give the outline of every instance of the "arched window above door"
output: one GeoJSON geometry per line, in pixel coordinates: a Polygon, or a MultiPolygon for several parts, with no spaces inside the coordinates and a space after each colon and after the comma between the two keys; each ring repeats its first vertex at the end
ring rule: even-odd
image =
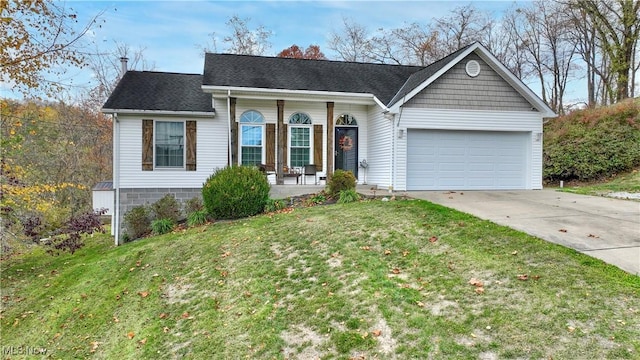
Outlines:
{"type": "Polygon", "coordinates": [[[341,114],[336,120],[336,126],[358,126],[356,119],[352,115],[348,114],[341,114]]]}
{"type": "Polygon", "coordinates": [[[307,114],[299,112],[295,112],[297,113],[292,114],[289,119],[289,124],[294,125],[311,125],[312,123],[311,119],[307,114]]]}

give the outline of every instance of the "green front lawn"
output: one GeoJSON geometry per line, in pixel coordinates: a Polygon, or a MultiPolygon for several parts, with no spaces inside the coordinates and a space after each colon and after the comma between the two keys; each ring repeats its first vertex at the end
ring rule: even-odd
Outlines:
{"type": "Polygon", "coordinates": [[[196,228],[138,241],[114,249],[108,236],[95,236],[77,254],[52,257],[39,250],[2,262],[2,304],[1,321],[3,356],[11,349],[45,349],[52,358],[154,359],[159,358],[229,359],[340,358],[492,359],[497,358],[640,358],[640,278],[576,252],[422,200],[388,201],[371,201],[341,205],[319,206],[196,228]]]}
{"type": "Polygon", "coordinates": [[[560,189],[562,191],[586,195],[605,196],[608,194],[617,192],[640,193],[640,170],[634,170],[634,171],[616,176],[608,180],[599,182],[570,185],[560,189]]]}

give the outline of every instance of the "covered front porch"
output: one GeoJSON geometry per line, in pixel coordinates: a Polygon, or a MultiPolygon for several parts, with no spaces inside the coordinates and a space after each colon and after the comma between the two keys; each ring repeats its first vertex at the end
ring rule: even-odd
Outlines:
{"type": "MultiPolygon", "coordinates": [[[[283,185],[271,185],[270,193],[270,197],[274,199],[282,199],[294,196],[299,196],[307,194],[312,194],[320,192],[327,187],[324,185],[304,185],[287,184],[283,185]]],[[[361,194],[367,196],[382,196],[390,194],[387,189],[377,189],[377,185],[367,185],[361,184],[356,186],[356,191],[361,194]]]]}

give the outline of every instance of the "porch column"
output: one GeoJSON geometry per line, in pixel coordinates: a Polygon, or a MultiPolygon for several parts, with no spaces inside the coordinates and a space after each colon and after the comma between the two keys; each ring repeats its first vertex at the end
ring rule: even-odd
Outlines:
{"type": "Polygon", "coordinates": [[[283,170],[284,166],[284,153],[286,149],[286,131],[284,123],[284,100],[277,100],[277,126],[278,130],[277,145],[276,175],[276,184],[280,185],[284,184],[283,170]]]}
{"type": "Polygon", "coordinates": [[[334,166],[334,124],[333,120],[334,116],[334,102],[327,102],[327,150],[327,166],[326,170],[327,182],[329,181],[332,175],[334,166]]]}
{"type": "Polygon", "coordinates": [[[231,96],[230,100],[230,108],[229,112],[230,114],[230,118],[231,144],[230,159],[227,159],[230,161],[229,166],[233,166],[238,164],[238,124],[236,121],[236,98],[231,96]]]}

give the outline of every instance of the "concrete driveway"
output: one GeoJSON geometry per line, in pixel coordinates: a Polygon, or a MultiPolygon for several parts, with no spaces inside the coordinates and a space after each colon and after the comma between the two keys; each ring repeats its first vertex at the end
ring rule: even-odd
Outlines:
{"type": "Polygon", "coordinates": [[[432,191],[410,191],[407,196],[425,200],[471,214],[484,219],[519,230],[542,239],[571,248],[614,265],[632,274],[640,275],[640,202],[571,194],[548,190],[534,190],[530,191],[458,191],[454,192],[432,191]]]}

